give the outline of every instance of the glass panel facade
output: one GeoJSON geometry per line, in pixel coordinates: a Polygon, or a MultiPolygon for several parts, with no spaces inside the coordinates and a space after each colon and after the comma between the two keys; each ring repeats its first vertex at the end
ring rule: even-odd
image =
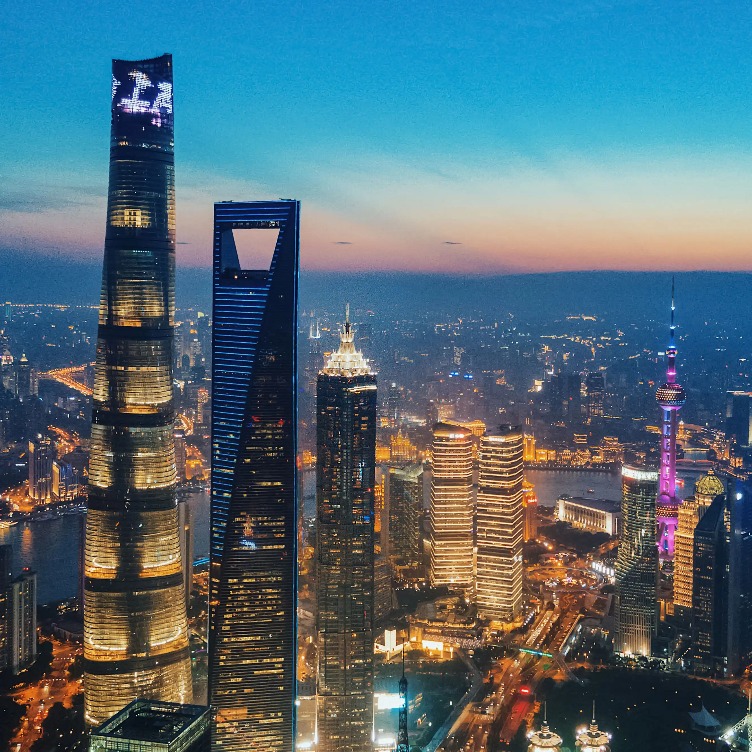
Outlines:
{"type": "Polygon", "coordinates": [[[321,752],[371,752],[373,721],[374,505],[377,394],[376,377],[353,344],[352,331],[348,321],[342,333],[340,350],[330,357],[317,382],[317,557],[316,565],[318,662],[317,712],[318,748],[321,752]]]}
{"type": "Polygon", "coordinates": [[[215,204],[213,287],[211,552],[210,557],[209,700],[215,711],[212,742],[213,750],[256,750],[288,752],[294,748],[296,641],[296,359],[299,202],[280,202],[225,203],[215,204]],[[241,269],[232,233],[245,229],[278,230],[277,242],[269,270],[241,269]]]}
{"type": "Polygon", "coordinates": [[[655,501],[658,489],[658,472],[635,468],[625,465],[622,470],[622,530],[615,569],[617,602],[616,607],[616,627],[615,650],[622,654],[647,656],[651,655],[652,639],[656,635],[658,615],[657,608],[658,554],[655,538],[656,522],[656,506],[655,501]]]}
{"type": "Polygon", "coordinates": [[[88,511],[86,526],[84,619],[85,715],[91,725],[103,722],[137,697],[186,703],[192,698],[189,647],[175,493],[176,478],[173,435],[172,372],[175,249],[172,66],[171,55],[147,61],[113,61],[110,181],[93,402],[88,511]]]}

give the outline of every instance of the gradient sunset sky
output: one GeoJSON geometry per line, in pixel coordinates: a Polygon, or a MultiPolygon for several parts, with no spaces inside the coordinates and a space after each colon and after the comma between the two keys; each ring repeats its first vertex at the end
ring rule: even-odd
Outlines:
{"type": "Polygon", "coordinates": [[[0,124],[0,252],[55,254],[94,260],[101,259],[107,184],[111,57],[140,58],[170,52],[174,55],[179,264],[209,266],[213,201],[293,197],[302,200],[302,264],[307,269],[395,269],[476,273],[585,269],[752,269],[752,4],[745,2],[498,0],[494,2],[198,2],[57,2],[30,2],[4,15],[0,36],[0,79],[4,106],[0,124]]]}

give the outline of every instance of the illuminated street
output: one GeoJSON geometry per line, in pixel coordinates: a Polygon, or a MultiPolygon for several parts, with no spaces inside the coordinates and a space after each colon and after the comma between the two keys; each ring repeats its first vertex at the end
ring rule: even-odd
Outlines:
{"type": "Polygon", "coordinates": [[[81,680],[68,680],[67,671],[74,658],[82,652],[81,646],[63,643],[53,638],[53,659],[50,673],[37,683],[12,694],[15,700],[28,706],[25,718],[13,742],[20,745],[18,752],[27,752],[41,734],[41,725],[51,707],[58,702],[69,708],[75,695],[82,691],[81,680]]]}

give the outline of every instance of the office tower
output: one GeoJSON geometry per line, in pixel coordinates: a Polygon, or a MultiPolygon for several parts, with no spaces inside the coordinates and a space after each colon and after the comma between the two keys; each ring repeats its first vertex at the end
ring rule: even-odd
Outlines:
{"type": "Polygon", "coordinates": [[[184,703],[192,698],[190,658],[175,493],[173,374],[175,210],[171,55],[140,61],[113,60],[109,190],[93,396],[91,444],[85,550],[84,619],[85,714],[88,724],[100,724],[137,697],[184,703]]]}
{"type": "Polygon", "coordinates": [[[432,456],[432,478],[430,511],[431,545],[431,586],[436,587],[444,585],[453,590],[463,591],[467,595],[472,595],[474,575],[473,566],[473,513],[473,436],[468,428],[439,422],[433,429],[432,456]]]}
{"type": "Polygon", "coordinates": [[[12,559],[12,547],[8,545],[0,545],[0,673],[6,670],[10,664],[10,602],[10,586],[12,579],[11,565],[12,559]]]}
{"type": "Polygon", "coordinates": [[[553,376],[549,385],[549,399],[551,415],[553,418],[568,421],[578,421],[581,417],[581,377],[579,373],[562,372],[553,376]]]}
{"type": "Polygon", "coordinates": [[[520,427],[504,425],[494,432],[487,432],[480,440],[478,487],[476,508],[477,528],[476,598],[479,617],[489,620],[509,622],[519,615],[522,605],[522,585],[523,573],[522,550],[524,529],[523,490],[523,437],[520,427]]]}
{"type": "Polygon", "coordinates": [[[529,741],[528,752],[560,752],[564,740],[557,734],[551,730],[545,717],[540,729],[532,732],[528,737],[529,741]]]}
{"type": "Polygon", "coordinates": [[[175,461],[176,467],[176,476],[178,484],[186,481],[186,471],[187,451],[184,431],[176,429],[174,433],[175,461]]]}
{"type": "Polygon", "coordinates": [[[28,448],[28,472],[29,498],[36,503],[47,503],[51,500],[52,478],[52,467],[54,456],[52,441],[47,437],[40,436],[29,441],[28,448]]]}
{"type": "Polygon", "coordinates": [[[190,605],[190,598],[193,586],[194,537],[193,536],[193,526],[191,510],[187,499],[180,499],[178,502],[178,522],[180,541],[181,560],[183,565],[183,578],[185,586],[185,596],[186,610],[190,605]]]}
{"type": "Polygon", "coordinates": [[[79,492],[78,477],[78,473],[74,467],[69,463],[59,459],[52,461],[51,496],[55,501],[70,501],[76,498],[79,492]]]}
{"type": "Polygon", "coordinates": [[[216,203],[214,215],[212,390],[212,458],[209,635],[209,700],[216,713],[212,734],[212,749],[225,751],[254,749],[289,752],[294,747],[296,668],[297,531],[296,522],[296,440],[297,296],[299,241],[299,201],[216,203]],[[270,265],[264,269],[244,268],[235,243],[246,231],[278,234],[270,265]]]}
{"type": "Polygon", "coordinates": [[[722,495],[716,498],[707,510],[695,529],[693,545],[693,563],[694,567],[692,621],[692,636],[694,669],[699,673],[716,673],[726,648],[726,620],[728,607],[728,597],[727,586],[724,582],[729,561],[729,520],[726,507],[726,496],[722,495]]]}
{"type": "Polygon", "coordinates": [[[585,383],[586,387],[587,401],[587,416],[589,420],[603,416],[604,412],[605,379],[603,373],[597,372],[591,372],[587,374],[585,383]]]}
{"type": "Polygon", "coordinates": [[[742,624],[739,617],[744,594],[739,585],[750,563],[739,555],[739,509],[735,508],[743,501],[733,495],[722,494],[716,496],[695,528],[693,552],[694,573],[692,599],[692,653],[695,672],[725,678],[736,673],[740,669],[742,624]]]}
{"type": "Polygon", "coordinates": [[[25,568],[22,573],[11,581],[9,591],[9,625],[8,645],[9,657],[8,664],[11,671],[14,675],[25,669],[35,661],[37,652],[37,574],[25,568]]]}
{"type": "Polygon", "coordinates": [[[676,495],[676,448],[678,417],[678,412],[686,402],[685,390],[676,382],[676,355],[674,311],[675,312],[673,281],[672,294],[669,345],[666,352],[667,360],[667,369],[666,382],[659,387],[656,393],[656,399],[662,410],[661,458],[659,488],[656,503],[656,512],[659,555],[661,559],[674,560],[674,542],[680,502],[676,495]]]}
{"type": "Polygon", "coordinates": [[[726,421],[725,432],[726,438],[732,440],[740,447],[749,447],[752,443],[752,393],[743,391],[728,391],[726,397],[726,421]]]}
{"type": "Polygon", "coordinates": [[[421,528],[423,497],[423,465],[418,463],[389,468],[387,489],[389,516],[389,554],[405,564],[416,564],[420,562],[422,537],[421,528]]]}
{"type": "MultiPolygon", "coordinates": [[[[525,542],[536,540],[538,531],[538,501],[533,484],[523,481],[523,498],[524,520],[524,531],[523,536],[525,542]]],[[[523,465],[525,461],[523,448],[523,465]]]]}
{"type": "Polygon", "coordinates": [[[312,320],[309,327],[308,342],[308,356],[305,368],[305,388],[308,393],[315,394],[317,379],[321,358],[321,333],[318,318],[314,321],[312,320]]]}
{"type": "Polygon", "coordinates": [[[340,347],[328,359],[317,380],[317,547],[316,576],[318,653],[317,748],[323,752],[370,752],[373,717],[374,528],[374,504],[377,395],[376,377],[362,353],[355,348],[353,330],[347,314],[340,335],[340,347]]]}
{"type": "Polygon", "coordinates": [[[32,368],[25,353],[22,353],[21,357],[17,363],[16,374],[16,395],[22,399],[37,395],[38,391],[38,374],[36,370],[32,368]]]}
{"type": "Polygon", "coordinates": [[[208,752],[210,748],[210,708],[202,706],[136,699],[93,731],[90,737],[89,752],[208,752]]]}
{"type": "Polygon", "coordinates": [[[622,654],[650,656],[651,645],[657,629],[657,589],[658,563],[655,539],[655,501],[659,472],[624,465],[622,469],[622,530],[615,569],[617,593],[615,651],[622,654]]]}
{"type": "Polygon", "coordinates": [[[675,539],[674,578],[674,604],[676,614],[691,619],[693,597],[694,555],[693,551],[695,528],[717,495],[724,494],[724,486],[720,479],[711,471],[696,482],[694,495],[683,502],[678,509],[678,524],[675,539]]]}

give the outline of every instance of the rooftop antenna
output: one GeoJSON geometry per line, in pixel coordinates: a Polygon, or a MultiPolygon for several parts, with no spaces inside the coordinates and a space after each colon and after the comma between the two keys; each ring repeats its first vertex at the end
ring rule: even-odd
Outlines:
{"type": "MultiPolygon", "coordinates": [[[[408,730],[407,723],[407,681],[405,673],[405,646],[403,642],[402,649],[402,676],[399,682],[399,694],[400,700],[398,724],[398,731],[396,752],[409,752],[408,730]]],[[[349,315],[349,305],[347,314],[349,315]]]]}

